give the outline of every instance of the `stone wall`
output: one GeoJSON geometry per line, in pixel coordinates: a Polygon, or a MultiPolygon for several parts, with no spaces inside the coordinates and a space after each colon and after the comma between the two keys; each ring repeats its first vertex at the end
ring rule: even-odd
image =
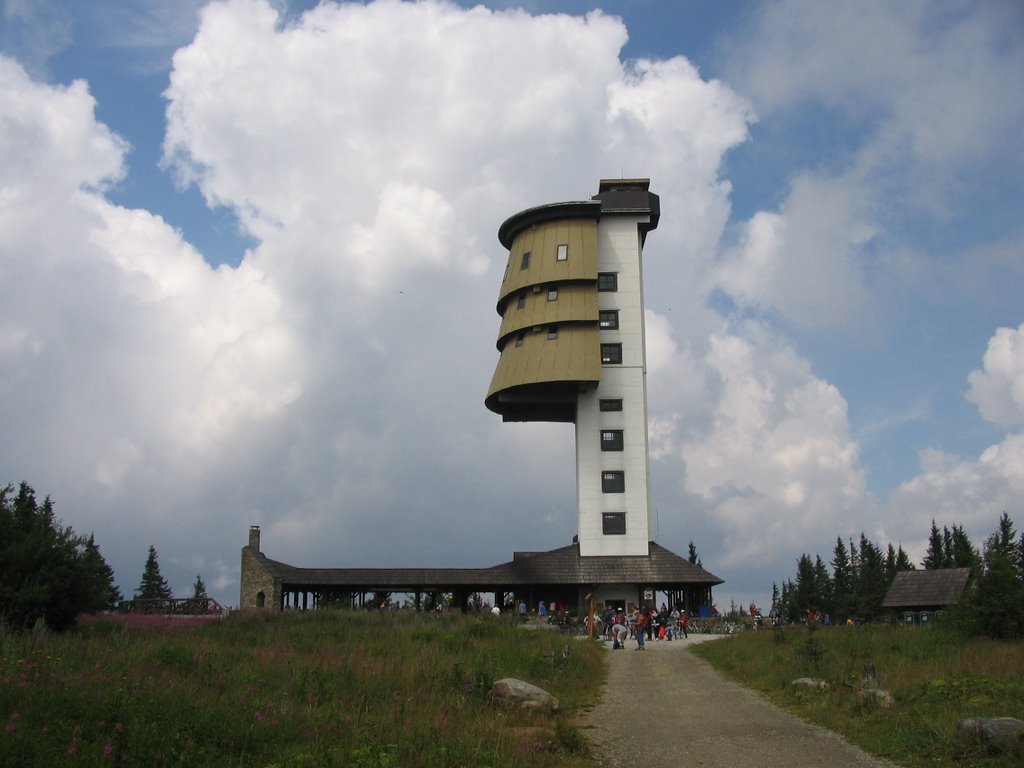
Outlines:
{"type": "Polygon", "coordinates": [[[282,594],[280,580],[269,573],[260,554],[260,541],[259,528],[255,526],[250,528],[249,545],[241,549],[241,581],[239,609],[263,609],[275,611],[280,610],[282,594]]]}

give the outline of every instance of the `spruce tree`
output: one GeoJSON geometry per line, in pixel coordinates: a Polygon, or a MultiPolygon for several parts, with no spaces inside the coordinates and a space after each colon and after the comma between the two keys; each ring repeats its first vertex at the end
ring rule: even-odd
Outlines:
{"type": "Polygon", "coordinates": [[[93,581],[96,598],[95,610],[110,609],[115,609],[124,598],[119,588],[115,583],[113,570],[103,557],[91,533],[84,545],[84,557],[89,564],[89,568],[93,581]]]}
{"type": "Polygon", "coordinates": [[[79,614],[98,610],[107,606],[107,592],[100,568],[105,565],[93,540],[83,538],[56,519],[53,502],[48,496],[40,505],[31,486],[22,481],[15,495],[13,486],[0,487],[0,622],[19,630],[31,628],[41,621],[54,630],[63,630],[73,626],[79,614]]]}
{"type": "Polygon", "coordinates": [[[924,569],[929,570],[941,568],[944,560],[943,541],[942,536],[933,517],[932,521],[925,558],[921,564],[924,569]]]}
{"type": "Polygon", "coordinates": [[[169,599],[173,596],[171,589],[161,574],[157,558],[157,552],[154,546],[150,545],[141,581],[135,595],[137,599],[169,599]]]}
{"type": "Polygon", "coordinates": [[[688,548],[688,561],[693,564],[700,566],[701,564],[700,558],[697,552],[696,546],[692,540],[690,540],[688,548]]]}
{"type": "Polygon", "coordinates": [[[953,525],[951,535],[950,567],[966,567],[971,569],[973,576],[977,576],[980,570],[981,562],[981,555],[975,547],[961,525],[953,525]]]}
{"type": "Polygon", "coordinates": [[[1018,544],[1012,522],[1005,511],[999,521],[999,528],[986,541],[982,567],[983,571],[968,600],[968,611],[976,625],[977,630],[990,637],[1011,639],[1024,637],[1024,581],[1020,577],[1017,565],[1019,561],[1018,544]]]}
{"type": "Polygon", "coordinates": [[[831,564],[833,571],[831,602],[831,609],[834,619],[844,619],[850,617],[853,598],[853,576],[848,549],[840,536],[837,536],[836,544],[833,550],[833,557],[831,564]]]}
{"type": "Polygon", "coordinates": [[[208,596],[201,574],[197,573],[195,582],[193,586],[192,600],[207,600],[208,596]]]}
{"type": "Polygon", "coordinates": [[[859,617],[868,620],[872,619],[881,611],[881,603],[890,584],[890,580],[886,578],[884,557],[878,547],[862,533],[859,542],[859,565],[857,579],[857,591],[855,605],[859,617]]]}
{"type": "Polygon", "coordinates": [[[896,568],[896,572],[916,570],[908,555],[901,545],[897,545],[896,568]]]}

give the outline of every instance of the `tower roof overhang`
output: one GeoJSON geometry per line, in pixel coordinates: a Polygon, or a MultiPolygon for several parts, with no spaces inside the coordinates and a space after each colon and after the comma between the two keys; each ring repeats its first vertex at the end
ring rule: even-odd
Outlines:
{"type": "Polygon", "coordinates": [[[550,221],[572,219],[599,219],[602,211],[602,206],[599,200],[554,203],[542,205],[530,208],[513,215],[504,221],[497,232],[499,240],[505,249],[510,249],[517,235],[524,230],[536,225],[550,221]]]}
{"type": "Polygon", "coordinates": [[[506,219],[498,229],[498,238],[503,247],[510,249],[517,235],[529,227],[553,220],[578,219],[600,219],[602,215],[617,214],[648,215],[648,221],[640,226],[641,236],[645,238],[647,233],[657,227],[660,217],[660,197],[649,191],[650,179],[604,179],[600,181],[598,194],[588,201],[575,201],[547,204],[526,209],[506,219]]]}

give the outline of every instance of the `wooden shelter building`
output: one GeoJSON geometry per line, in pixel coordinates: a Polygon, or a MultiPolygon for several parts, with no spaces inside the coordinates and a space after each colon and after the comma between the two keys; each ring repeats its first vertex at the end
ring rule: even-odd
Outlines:
{"type": "Polygon", "coordinates": [[[577,543],[547,552],[516,552],[510,562],[483,568],[301,568],[270,559],[261,550],[259,526],[250,526],[249,544],[242,549],[240,607],[277,611],[289,609],[308,610],[334,606],[364,608],[371,593],[411,594],[418,609],[427,595],[451,595],[453,606],[466,610],[473,594],[493,593],[498,606],[522,602],[534,609],[541,603],[574,609],[585,608],[587,595],[599,592],[612,596],[603,600],[608,606],[625,608],[654,603],[656,594],[663,593],[670,605],[679,605],[694,613],[711,603],[711,589],[723,580],[651,541],[648,556],[580,557],[577,543]]]}

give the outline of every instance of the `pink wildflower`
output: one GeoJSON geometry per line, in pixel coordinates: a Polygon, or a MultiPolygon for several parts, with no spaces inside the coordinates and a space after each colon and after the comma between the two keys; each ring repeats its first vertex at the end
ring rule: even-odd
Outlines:
{"type": "Polygon", "coordinates": [[[115,749],[113,743],[108,739],[104,747],[103,754],[107,757],[113,754],[115,749]]]}

